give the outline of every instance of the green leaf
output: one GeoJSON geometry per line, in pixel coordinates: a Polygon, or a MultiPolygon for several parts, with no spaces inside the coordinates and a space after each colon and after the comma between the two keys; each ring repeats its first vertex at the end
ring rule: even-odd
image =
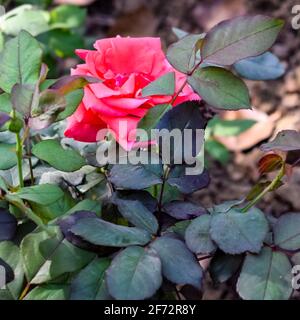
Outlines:
{"type": "Polygon", "coordinates": [[[230,153],[226,147],[221,143],[213,139],[209,139],[205,141],[205,151],[208,152],[211,157],[223,164],[225,164],[229,161],[230,157],[230,153]]]}
{"type": "Polygon", "coordinates": [[[213,214],[226,213],[232,209],[236,206],[237,206],[244,202],[243,198],[242,200],[234,200],[226,201],[220,204],[216,205],[215,205],[211,208],[209,210],[210,213],[213,214]]]}
{"type": "Polygon", "coordinates": [[[59,217],[62,217],[67,211],[71,209],[75,202],[75,201],[72,197],[68,192],[64,192],[64,195],[61,197],[56,201],[48,205],[42,205],[35,203],[31,203],[31,206],[34,212],[36,212],[42,219],[45,223],[47,223],[59,217]]]}
{"type": "Polygon", "coordinates": [[[24,274],[23,270],[22,261],[19,248],[13,243],[9,241],[2,241],[0,244],[0,258],[13,270],[14,274],[14,278],[11,282],[7,283],[5,289],[0,290],[0,300],[17,300],[21,292],[24,279],[24,274]]]}
{"type": "Polygon", "coordinates": [[[88,252],[80,249],[74,246],[63,238],[57,227],[53,227],[50,229],[56,233],[51,236],[45,231],[31,233],[24,238],[21,244],[21,250],[24,266],[25,273],[28,281],[33,284],[40,284],[57,278],[62,275],[79,270],[89,263],[93,259],[94,254],[88,252]]]}
{"type": "Polygon", "coordinates": [[[137,128],[145,130],[148,134],[144,137],[139,137],[144,141],[149,141],[151,137],[151,130],[156,128],[157,125],[164,114],[172,108],[171,105],[167,104],[159,104],[149,110],[146,114],[140,121],[137,128]]]}
{"type": "Polygon", "coordinates": [[[139,228],[146,230],[152,234],[156,234],[158,230],[158,222],[156,218],[140,201],[134,200],[123,199],[116,197],[113,202],[118,206],[118,209],[121,214],[125,218],[134,225],[139,228]]]}
{"type": "Polygon", "coordinates": [[[161,262],[156,253],[152,250],[146,249],[136,246],[132,246],[122,251],[113,260],[111,265],[107,271],[107,283],[110,294],[116,299],[123,300],[140,300],[152,297],[162,284],[161,266],[161,262]]]}
{"type": "Polygon", "coordinates": [[[73,5],[62,5],[53,9],[50,13],[50,24],[51,28],[57,28],[68,29],[81,27],[84,23],[86,18],[86,10],[77,6],[73,5]]]}
{"type": "Polygon", "coordinates": [[[281,216],[277,221],[274,227],[274,243],[281,248],[287,250],[296,250],[300,249],[300,213],[288,213],[281,216]]]}
{"type": "Polygon", "coordinates": [[[102,214],[101,213],[101,208],[102,206],[100,201],[98,200],[99,201],[88,199],[84,199],[78,203],[67,212],[66,212],[65,216],[66,216],[78,211],[88,211],[96,213],[98,215],[102,214]]]}
{"type": "Polygon", "coordinates": [[[195,71],[193,75],[188,77],[188,82],[199,95],[209,104],[216,108],[229,110],[248,109],[251,107],[248,89],[244,82],[233,74],[228,70],[218,67],[211,66],[211,67],[200,68],[195,71]]]}
{"type": "Polygon", "coordinates": [[[284,24],[284,21],[276,18],[272,18],[261,15],[256,15],[254,16],[242,16],[221,22],[209,31],[204,39],[201,51],[203,62],[224,65],[231,65],[237,61],[248,57],[260,55],[271,47],[275,41],[279,32],[282,28],[284,24]]]}
{"type": "Polygon", "coordinates": [[[140,164],[136,165],[126,164],[117,164],[112,167],[110,172],[109,179],[117,188],[126,189],[130,189],[134,190],[136,189],[141,190],[154,185],[163,183],[161,179],[155,171],[160,171],[161,167],[160,165],[144,165],[140,164]]]}
{"type": "Polygon", "coordinates": [[[276,252],[269,248],[264,247],[259,255],[248,254],[244,262],[242,270],[237,283],[237,291],[242,298],[248,300],[288,300],[293,290],[291,285],[292,275],[291,273],[292,267],[286,255],[280,252],[276,252]]]}
{"type": "Polygon", "coordinates": [[[232,254],[238,254],[247,251],[258,253],[262,246],[269,229],[268,223],[263,213],[258,208],[252,208],[244,214],[237,209],[231,209],[226,213],[216,214],[212,216],[210,233],[212,238],[217,244],[222,251],[232,254]]]}
{"type": "Polygon", "coordinates": [[[70,289],[68,285],[60,284],[48,284],[36,287],[32,290],[25,296],[24,300],[40,300],[38,301],[45,300],[68,300],[70,289]]]}
{"type": "Polygon", "coordinates": [[[177,42],[173,44],[168,48],[166,56],[171,65],[177,70],[187,74],[192,71],[195,66],[196,62],[196,54],[204,37],[204,34],[195,34],[191,35],[188,35],[184,37],[177,42]]]}
{"type": "Polygon", "coordinates": [[[241,264],[244,258],[240,255],[229,255],[224,253],[220,251],[218,251],[214,256],[212,260],[211,261],[209,269],[211,277],[215,283],[223,283],[230,279],[237,271],[241,264]]]}
{"type": "Polygon", "coordinates": [[[0,170],[7,170],[15,166],[16,166],[17,162],[16,152],[15,148],[15,144],[12,144],[0,143],[0,170]]]}
{"type": "Polygon", "coordinates": [[[11,99],[12,105],[14,110],[18,111],[24,118],[29,118],[31,114],[31,111],[37,108],[39,104],[39,93],[35,86],[34,85],[20,84],[15,84],[12,89],[11,94],[11,99]]]}
{"type": "Polygon", "coordinates": [[[83,89],[79,89],[72,92],[71,92],[65,96],[66,102],[66,106],[65,110],[59,113],[57,119],[56,117],[56,121],[60,121],[65,119],[73,114],[76,110],[82,100],[84,93],[83,89]]]}
{"type": "Polygon", "coordinates": [[[250,57],[239,61],[234,64],[234,68],[239,75],[247,79],[254,80],[271,80],[276,79],[282,76],[285,72],[285,67],[275,55],[270,52],[268,52],[256,57],[250,57]]]}
{"type": "Polygon", "coordinates": [[[61,171],[68,172],[72,172],[78,170],[85,165],[85,159],[76,151],[70,148],[66,149],[63,148],[58,141],[50,139],[48,140],[44,140],[35,145],[32,149],[32,153],[38,158],[46,162],[56,169],[61,171]]]}
{"type": "Polygon", "coordinates": [[[84,88],[87,84],[92,83],[98,83],[102,81],[100,79],[88,76],[74,75],[70,75],[72,76],[65,76],[61,78],[57,81],[51,86],[51,89],[56,90],[60,93],[64,95],[66,95],[76,90],[84,88]]]}
{"type": "Polygon", "coordinates": [[[174,232],[177,236],[178,235],[183,241],[185,237],[185,233],[187,228],[191,222],[190,220],[184,220],[176,223],[172,226],[167,229],[166,231],[174,232]]]}
{"type": "Polygon", "coordinates": [[[118,247],[124,247],[132,245],[144,245],[148,243],[151,239],[151,235],[146,231],[138,228],[132,227],[127,227],[114,224],[103,220],[98,218],[86,218],[78,221],[70,230],[73,234],[81,237],[85,240],[93,244],[105,246],[118,247]]]}
{"type": "Polygon", "coordinates": [[[172,31],[176,36],[179,39],[181,39],[188,35],[189,33],[179,28],[175,27],[174,28],[173,26],[172,31]]]}
{"type": "Polygon", "coordinates": [[[110,265],[111,261],[107,258],[95,258],[92,262],[83,269],[78,274],[74,279],[71,284],[71,291],[70,300],[108,300],[111,298],[108,292],[107,285],[105,279],[106,270],[110,265]]]}
{"type": "Polygon", "coordinates": [[[10,95],[6,93],[2,93],[1,95],[0,93],[0,111],[9,114],[12,110],[12,105],[10,99],[10,95]]]}
{"type": "Polygon", "coordinates": [[[33,85],[38,81],[40,73],[42,57],[42,50],[37,40],[32,37],[27,31],[21,31],[17,37],[6,42],[5,47],[0,57],[0,86],[5,92],[10,93],[11,89],[16,83],[23,84],[31,84],[33,85]]]}
{"type": "Polygon", "coordinates": [[[80,33],[71,31],[66,29],[55,29],[39,35],[37,39],[44,44],[49,54],[54,55],[60,58],[75,57],[75,49],[84,47],[84,43],[82,35],[80,33]]]}
{"type": "Polygon", "coordinates": [[[201,287],[203,273],[202,269],[195,257],[188,249],[182,241],[169,237],[165,236],[156,239],[151,245],[151,246],[158,254],[161,260],[162,264],[163,275],[169,280],[174,283],[179,284],[188,284],[192,285],[200,291],[201,287]]]}
{"type": "Polygon", "coordinates": [[[57,201],[64,196],[63,192],[58,186],[50,184],[40,184],[42,185],[38,185],[29,187],[25,187],[21,189],[17,192],[12,195],[17,196],[22,199],[25,200],[37,203],[43,205],[48,205],[52,204],[57,201]]]}
{"type": "Polygon", "coordinates": [[[195,219],[190,223],[185,232],[185,240],[188,248],[193,252],[197,254],[206,254],[214,252],[216,250],[216,246],[212,240],[210,234],[210,228],[212,216],[207,214],[205,214],[195,219]]]}
{"type": "Polygon", "coordinates": [[[32,117],[35,117],[41,115],[45,116],[45,114],[49,116],[51,116],[60,111],[64,110],[66,107],[66,102],[65,98],[62,94],[55,90],[47,89],[40,94],[38,107],[34,108],[31,113],[32,117]]]}
{"type": "Polygon", "coordinates": [[[209,122],[208,126],[212,131],[213,135],[226,137],[231,136],[236,136],[249,129],[256,123],[256,121],[251,119],[247,119],[225,120],[218,118],[220,117],[215,117],[209,122]]]}
{"type": "Polygon", "coordinates": [[[10,11],[5,15],[1,17],[1,30],[6,34],[12,36],[16,36],[23,30],[25,30],[33,36],[35,36],[41,33],[45,32],[49,30],[49,13],[46,11],[37,9],[31,6],[26,5],[15,8],[15,9],[10,11]]]}
{"type": "Polygon", "coordinates": [[[147,85],[147,86],[142,89],[142,95],[143,97],[159,95],[173,95],[175,91],[175,72],[170,72],[163,75],[147,85]]]}
{"type": "Polygon", "coordinates": [[[278,150],[286,152],[289,151],[295,151],[300,150],[300,132],[299,132],[295,130],[283,130],[278,133],[273,141],[267,143],[262,145],[261,148],[262,151],[267,152],[275,150],[278,150]]]}

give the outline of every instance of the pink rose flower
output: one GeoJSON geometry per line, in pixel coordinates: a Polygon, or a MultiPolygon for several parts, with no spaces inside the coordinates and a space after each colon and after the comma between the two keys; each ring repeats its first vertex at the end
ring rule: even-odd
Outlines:
{"type": "MultiPolygon", "coordinates": [[[[161,47],[160,38],[128,38],[117,37],[95,41],[95,50],[76,50],[76,54],[86,62],[72,70],[72,75],[85,75],[99,78],[104,82],[89,84],[84,89],[84,97],[76,112],[68,120],[68,124],[65,135],[76,140],[84,142],[95,142],[100,139],[98,134],[99,130],[106,128],[112,130],[120,145],[126,150],[130,150],[135,144],[135,131],[139,122],[145,115],[149,109],[159,104],[172,102],[173,96],[165,95],[142,97],[142,89],[150,83],[166,73],[174,71],[176,82],[176,92],[181,88],[187,76],[177,71],[169,64],[161,47]],[[122,126],[127,123],[125,130],[122,126]]],[[[173,103],[173,106],[188,100],[199,100],[200,98],[187,84],[173,103]]]]}

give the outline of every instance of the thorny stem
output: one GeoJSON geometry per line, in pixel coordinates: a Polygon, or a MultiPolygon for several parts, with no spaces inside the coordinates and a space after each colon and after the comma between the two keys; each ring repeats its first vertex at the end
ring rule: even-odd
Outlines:
{"type": "Polygon", "coordinates": [[[278,173],[271,183],[259,194],[242,209],[241,212],[245,213],[246,212],[252,207],[258,203],[262,198],[278,184],[285,174],[285,164],[284,162],[278,173]]]}

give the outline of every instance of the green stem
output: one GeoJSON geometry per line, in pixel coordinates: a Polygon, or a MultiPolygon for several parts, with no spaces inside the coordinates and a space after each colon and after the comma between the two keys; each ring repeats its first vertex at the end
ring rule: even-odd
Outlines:
{"type": "Polygon", "coordinates": [[[18,170],[19,180],[19,184],[21,188],[24,187],[23,172],[22,165],[23,151],[23,147],[19,132],[18,134],[17,132],[16,135],[16,148],[17,162],[18,170]]]}
{"type": "Polygon", "coordinates": [[[22,200],[18,198],[11,194],[7,194],[5,197],[5,200],[13,205],[19,209],[31,220],[39,227],[44,231],[45,231],[49,234],[52,235],[52,233],[43,222],[40,217],[37,216],[30,208],[26,206],[22,200]]]}
{"type": "Polygon", "coordinates": [[[285,174],[285,164],[284,162],[278,173],[271,183],[259,194],[242,209],[241,212],[245,213],[246,212],[252,207],[258,203],[262,198],[278,184],[285,174]]]}
{"type": "Polygon", "coordinates": [[[165,172],[164,170],[163,182],[161,187],[160,194],[158,202],[158,212],[161,213],[163,197],[165,186],[167,180],[170,172],[170,167],[166,167],[165,172]]]}

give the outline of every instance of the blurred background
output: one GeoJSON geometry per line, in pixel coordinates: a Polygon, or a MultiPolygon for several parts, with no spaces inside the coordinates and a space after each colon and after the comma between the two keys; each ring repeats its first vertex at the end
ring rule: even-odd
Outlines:
{"type": "MultiPolygon", "coordinates": [[[[7,38],[16,35],[20,29],[27,29],[40,40],[44,49],[46,62],[50,68],[50,78],[68,73],[71,67],[79,63],[73,52],[77,48],[92,48],[93,42],[97,39],[119,35],[136,37],[153,36],[161,37],[164,48],[177,39],[171,28],[175,27],[191,33],[199,33],[207,31],[220,21],[243,14],[262,14],[283,18],[286,22],[285,27],[271,51],[280,59],[285,72],[279,79],[268,81],[247,81],[252,99],[253,111],[225,112],[219,116],[226,120],[252,120],[247,122],[231,122],[210,134],[206,148],[207,160],[212,179],[209,189],[196,193],[193,198],[207,206],[227,200],[243,198],[258,180],[257,162],[262,155],[259,146],[276,135],[278,131],[285,129],[300,130],[300,29],[291,27],[294,15],[291,10],[298,2],[291,0],[213,0],[53,0],[22,0],[12,1],[0,1],[5,8],[6,15],[2,9],[0,20],[0,49],[7,38]]],[[[299,194],[300,178],[300,167],[296,167],[293,175],[288,183],[273,193],[268,194],[258,206],[266,212],[278,215],[291,211],[300,211],[300,198],[299,194]]],[[[231,298],[232,293],[225,288],[221,291],[210,288],[207,292],[208,298],[220,299],[231,298]]]]}

